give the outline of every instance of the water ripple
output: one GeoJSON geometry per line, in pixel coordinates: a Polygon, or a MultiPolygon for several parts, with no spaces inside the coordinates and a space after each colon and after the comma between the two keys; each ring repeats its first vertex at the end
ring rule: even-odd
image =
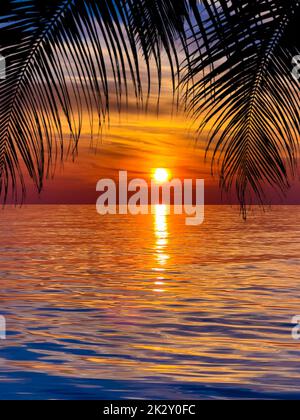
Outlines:
{"type": "Polygon", "coordinates": [[[7,340],[0,343],[0,398],[100,399],[105,398],[287,398],[300,397],[300,370],[299,359],[300,343],[291,339],[291,318],[300,313],[299,272],[300,208],[279,207],[263,215],[258,209],[247,223],[242,222],[236,209],[225,207],[207,207],[204,226],[186,228],[183,217],[166,215],[161,207],[154,216],[137,216],[99,217],[92,206],[33,206],[20,209],[9,208],[2,213],[0,251],[1,315],[6,315],[8,331],[7,340]]]}

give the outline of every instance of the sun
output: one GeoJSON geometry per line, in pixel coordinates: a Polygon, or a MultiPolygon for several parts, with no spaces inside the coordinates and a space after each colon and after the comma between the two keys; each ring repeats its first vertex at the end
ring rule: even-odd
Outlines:
{"type": "Polygon", "coordinates": [[[160,184],[168,182],[171,176],[170,171],[164,168],[158,168],[154,170],[153,174],[153,178],[155,181],[156,182],[160,184]]]}

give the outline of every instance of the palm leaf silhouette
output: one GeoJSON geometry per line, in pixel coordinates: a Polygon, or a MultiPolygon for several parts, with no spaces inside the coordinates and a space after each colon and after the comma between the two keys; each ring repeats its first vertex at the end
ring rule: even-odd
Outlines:
{"type": "Polygon", "coordinates": [[[55,165],[57,157],[63,158],[65,154],[75,153],[82,128],[84,109],[88,112],[92,132],[95,126],[95,113],[97,117],[98,130],[106,119],[110,108],[110,98],[113,90],[119,105],[123,96],[128,96],[128,83],[132,84],[137,101],[143,97],[143,86],[140,66],[141,52],[148,71],[148,95],[151,87],[150,57],[154,57],[159,81],[161,76],[161,50],[166,51],[171,67],[174,87],[179,65],[175,41],[178,36],[184,43],[184,22],[189,21],[188,1],[164,0],[2,0],[0,8],[0,51],[7,61],[7,78],[0,81],[0,194],[5,201],[9,192],[13,191],[16,202],[25,194],[24,171],[28,172],[37,187],[41,191],[44,178],[55,165]],[[69,147],[64,147],[64,128],[66,123],[70,134],[69,147]]]}
{"type": "Polygon", "coordinates": [[[234,186],[244,213],[246,203],[251,203],[255,196],[263,204],[266,184],[283,193],[289,186],[289,176],[295,172],[299,135],[299,84],[292,76],[292,57],[299,53],[299,38],[296,31],[300,16],[300,2],[295,0],[282,1],[278,0],[254,0],[210,1],[202,0],[202,11],[198,14],[197,43],[191,39],[190,61],[182,82],[187,86],[190,101],[188,108],[194,117],[201,120],[199,131],[209,128],[209,141],[207,151],[212,151],[212,172],[216,165],[220,170],[220,184],[224,191],[230,191],[234,186]]]}

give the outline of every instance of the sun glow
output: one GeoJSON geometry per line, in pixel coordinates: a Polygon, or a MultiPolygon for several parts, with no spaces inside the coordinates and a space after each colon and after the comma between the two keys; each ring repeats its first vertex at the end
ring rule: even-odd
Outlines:
{"type": "Polygon", "coordinates": [[[170,171],[164,168],[158,168],[154,170],[153,174],[153,178],[157,183],[161,184],[165,183],[169,181],[171,176],[170,171]]]}

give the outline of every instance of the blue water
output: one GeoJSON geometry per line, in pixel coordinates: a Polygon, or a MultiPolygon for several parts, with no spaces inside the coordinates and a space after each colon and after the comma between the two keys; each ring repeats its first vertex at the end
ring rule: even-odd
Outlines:
{"type": "Polygon", "coordinates": [[[186,227],[184,216],[167,216],[161,206],[153,216],[98,216],[93,206],[33,206],[20,209],[7,208],[2,214],[0,225],[0,261],[1,303],[0,314],[7,320],[7,339],[0,341],[0,399],[138,399],[300,398],[300,342],[292,338],[292,317],[300,314],[300,281],[299,277],[300,249],[300,207],[277,207],[265,213],[255,209],[246,223],[241,220],[237,209],[226,207],[206,207],[206,222],[200,227],[186,227]]]}

